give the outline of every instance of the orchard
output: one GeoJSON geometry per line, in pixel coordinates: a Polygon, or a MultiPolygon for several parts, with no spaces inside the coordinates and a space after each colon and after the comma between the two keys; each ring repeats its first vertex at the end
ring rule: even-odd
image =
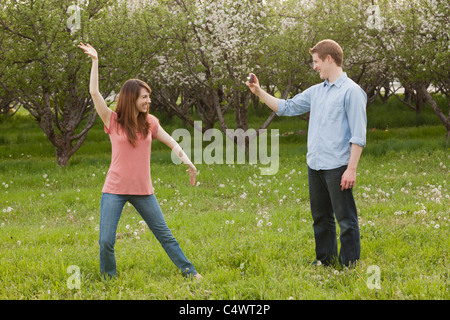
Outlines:
{"type": "MultiPolygon", "coordinates": [[[[257,74],[262,86],[269,92],[283,98],[289,98],[321,80],[312,69],[309,48],[322,39],[330,38],[340,43],[344,51],[344,71],[368,93],[368,107],[379,96],[385,101],[393,95],[418,113],[429,104],[446,129],[448,144],[450,137],[450,117],[436,102],[436,96],[448,97],[450,90],[450,51],[449,30],[450,4],[443,0],[388,1],[384,0],[311,1],[283,0],[247,1],[225,0],[121,1],[115,0],[87,1],[55,1],[51,0],[23,1],[5,0],[0,6],[0,105],[2,114],[22,107],[30,112],[54,147],[58,164],[64,166],[84,142],[96,116],[88,90],[89,65],[76,46],[80,42],[93,44],[99,51],[102,95],[113,99],[121,86],[128,78],[139,78],[149,83],[152,89],[152,109],[182,119],[187,126],[194,126],[194,120],[202,120],[202,132],[217,125],[225,133],[227,128],[248,129],[248,110],[263,108],[244,84],[250,72],[257,74]],[[234,114],[233,121],[226,120],[224,114],[234,114]]],[[[255,128],[257,134],[268,127],[275,116],[274,112],[255,128]]]]}

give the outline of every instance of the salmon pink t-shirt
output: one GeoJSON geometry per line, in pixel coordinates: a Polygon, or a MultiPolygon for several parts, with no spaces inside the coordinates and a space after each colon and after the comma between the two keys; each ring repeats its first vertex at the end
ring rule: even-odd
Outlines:
{"type": "Polygon", "coordinates": [[[150,167],[151,143],[156,136],[159,126],[159,122],[157,118],[148,114],[148,121],[150,124],[150,131],[147,137],[143,138],[141,134],[138,134],[135,147],[129,142],[125,132],[121,128],[117,129],[119,125],[117,121],[117,113],[113,111],[111,114],[110,124],[109,128],[104,127],[105,132],[108,133],[111,141],[112,149],[111,162],[102,191],[104,193],[139,195],[149,195],[155,193],[151,182],[150,167]]]}

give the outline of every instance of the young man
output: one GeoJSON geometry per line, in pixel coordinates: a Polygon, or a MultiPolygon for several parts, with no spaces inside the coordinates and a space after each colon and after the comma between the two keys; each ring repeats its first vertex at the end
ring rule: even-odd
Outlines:
{"type": "Polygon", "coordinates": [[[310,201],[316,247],[316,260],[313,264],[320,264],[328,265],[338,260],[341,265],[350,266],[360,259],[360,237],[356,205],[353,196],[352,189],[356,181],[356,171],[362,150],[366,143],[366,109],[367,97],[365,93],[355,82],[348,78],[342,68],[343,52],[339,44],[329,39],[321,41],[309,50],[313,60],[313,67],[325,81],[309,88],[291,99],[285,100],[275,98],[260,88],[257,77],[253,83],[247,82],[247,86],[271,109],[281,116],[293,116],[302,114],[310,111],[310,116],[308,132],[308,149],[307,158],[310,201]],[[338,256],[335,219],[339,222],[341,248],[338,256]]]}

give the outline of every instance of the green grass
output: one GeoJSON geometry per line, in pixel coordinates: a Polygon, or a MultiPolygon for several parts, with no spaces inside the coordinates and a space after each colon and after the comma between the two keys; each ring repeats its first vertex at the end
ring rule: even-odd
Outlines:
{"type": "MultiPolygon", "coordinates": [[[[85,143],[64,169],[56,165],[53,148],[35,122],[24,114],[17,113],[13,118],[0,121],[0,299],[449,299],[448,257],[449,239],[449,178],[450,154],[445,142],[445,129],[438,121],[416,127],[416,123],[383,125],[383,119],[402,119],[401,110],[383,116],[375,111],[389,107],[378,103],[368,109],[369,128],[367,138],[368,144],[360,161],[355,196],[359,213],[362,247],[360,264],[353,269],[315,268],[310,265],[314,258],[314,239],[309,204],[306,159],[306,135],[280,136],[280,168],[275,176],[261,176],[257,165],[199,165],[198,187],[189,187],[185,167],[172,164],[168,148],[156,141],[152,147],[152,177],[156,193],[168,224],[185,253],[204,277],[200,283],[183,278],[132,206],[126,205],[119,224],[116,251],[118,278],[108,282],[101,280],[98,263],[98,231],[101,191],[110,160],[110,143],[99,121],[89,133],[85,143]],[[367,284],[370,275],[367,271],[370,265],[377,265],[381,272],[381,289],[370,289],[367,284]],[[71,265],[78,266],[82,276],[80,289],[69,289],[67,282],[72,274],[66,272],[71,265]],[[370,125],[372,118],[377,118],[378,125],[370,125]]],[[[307,129],[306,123],[298,118],[277,118],[269,128],[280,128],[280,133],[307,129]]],[[[161,122],[169,133],[183,124],[177,120],[169,122],[161,116],[161,122]]],[[[264,120],[264,111],[250,114],[251,126],[255,127],[264,120]]]]}

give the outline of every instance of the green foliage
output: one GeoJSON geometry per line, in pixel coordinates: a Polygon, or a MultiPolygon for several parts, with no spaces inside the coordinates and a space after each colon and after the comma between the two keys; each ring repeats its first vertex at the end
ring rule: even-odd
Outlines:
{"type": "Polygon", "coordinates": [[[84,141],[86,134],[94,123],[95,113],[89,94],[90,61],[76,45],[81,42],[94,41],[102,54],[100,61],[101,92],[106,97],[113,91],[118,91],[125,78],[134,77],[141,65],[143,44],[135,38],[143,35],[128,30],[137,30],[136,26],[139,21],[132,19],[132,14],[125,4],[121,5],[116,1],[107,0],[92,2],[83,5],[75,10],[72,1],[11,1],[3,3],[0,9],[0,45],[2,49],[0,55],[0,81],[2,89],[22,105],[39,123],[43,131],[55,148],[58,165],[67,165],[68,159],[77,151],[84,141]],[[119,26],[116,19],[123,21],[119,26]]]}
{"type": "MultiPolygon", "coordinates": [[[[0,6],[0,92],[2,103],[18,102],[32,113],[55,148],[56,153],[73,154],[81,145],[93,122],[94,111],[88,90],[90,62],[76,46],[79,41],[89,42],[98,50],[100,59],[100,90],[105,97],[118,90],[127,79],[138,77],[148,82],[153,90],[153,108],[171,118],[175,116],[192,125],[194,117],[200,117],[206,127],[212,127],[219,121],[221,127],[248,127],[248,110],[258,103],[244,85],[248,72],[257,73],[265,90],[284,98],[289,98],[320,81],[311,67],[311,59],[308,50],[321,39],[330,38],[339,42],[344,50],[344,69],[369,95],[369,106],[383,89],[387,89],[387,96],[393,93],[392,82],[397,81],[409,92],[410,98],[406,103],[420,114],[426,102],[430,104],[449,134],[449,119],[444,108],[435,106],[432,97],[425,94],[427,87],[449,97],[449,56],[448,19],[450,7],[447,1],[416,0],[412,1],[362,0],[340,1],[237,1],[233,0],[207,1],[182,1],[162,0],[146,2],[134,2],[114,0],[90,1],[79,1],[80,10],[79,30],[70,30],[73,1],[28,1],[4,0],[0,6]]],[[[253,123],[253,128],[259,128],[266,119],[261,119],[261,123],[253,123]]]]}
{"type": "MultiPolygon", "coordinates": [[[[439,125],[441,123],[431,108],[426,106],[420,114],[413,111],[405,104],[400,100],[404,100],[404,96],[400,96],[398,100],[392,96],[388,103],[382,103],[379,98],[371,105],[367,109],[368,130],[375,128],[378,129],[385,129],[412,126],[439,125]]],[[[448,99],[439,95],[435,95],[434,99],[442,110],[443,112],[448,114],[448,99]]]]}

